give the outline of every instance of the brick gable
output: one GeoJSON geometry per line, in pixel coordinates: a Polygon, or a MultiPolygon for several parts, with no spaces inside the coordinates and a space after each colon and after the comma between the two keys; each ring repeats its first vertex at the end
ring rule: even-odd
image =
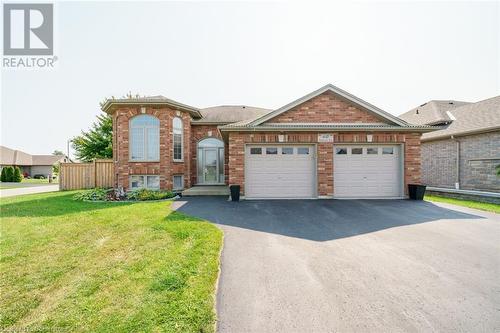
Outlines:
{"type": "Polygon", "coordinates": [[[372,113],[361,109],[353,104],[346,101],[340,98],[330,91],[327,91],[275,117],[270,119],[264,123],[289,123],[293,122],[304,123],[389,123],[387,120],[376,116],[372,113]]]}

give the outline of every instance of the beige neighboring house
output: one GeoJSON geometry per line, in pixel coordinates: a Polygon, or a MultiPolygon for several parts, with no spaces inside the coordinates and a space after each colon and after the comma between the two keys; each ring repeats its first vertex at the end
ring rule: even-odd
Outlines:
{"type": "Polygon", "coordinates": [[[398,116],[402,119],[412,124],[421,125],[437,125],[444,126],[441,130],[425,133],[421,136],[422,158],[422,183],[433,187],[494,192],[500,192],[500,178],[496,174],[496,168],[500,163],[500,95],[474,103],[450,100],[444,101],[431,101],[398,116]]]}
{"type": "Polygon", "coordinates": [[[21,169],[21,173],[25,176],[33,177],[37,175],[42,175],[47,178],[53,175],[53,166],[58,163],[65,162],[72,162],[66,155],[59,156],[55,155],[32,155],[19,150],[14,150],[0,145],[0,169],[7,166],[17,166],[21,169]]]}

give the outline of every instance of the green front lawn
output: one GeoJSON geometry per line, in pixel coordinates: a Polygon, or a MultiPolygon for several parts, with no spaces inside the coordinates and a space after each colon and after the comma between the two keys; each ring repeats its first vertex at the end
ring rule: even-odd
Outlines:
{"type": "Polygon", "coordinates": [[[75,332],[211,332],[215,328],[214,293],[219,263],[219,255],[222,244],[222,232],[212,224],[171,210],[169,202],[113,203],[90,203],[71,200],[75,192],[60,192],[1,199],[1,213],[0,274],[0,331],[75,332]]]}
{"type": "Polygon", "coordinates": [[[500,213],[500,205],[491,203],[486,203],[474,201],[458,199],[444,197],[431,195],[425,195],[424,199],[430,201],[447,203],[466,207],[478,209],[491,212],[500,213]]]}
{"type": "MultiPolygon", "coordinates": [[[[29,178],[23,178],[22,183],[39,184],[49,184],[49,179],[45,178],[46,179],[36,179],[32,178],[28,179],[29,178]]],[[[52,180],[53,185],[58,183],[58,178],[52,180]]]]}

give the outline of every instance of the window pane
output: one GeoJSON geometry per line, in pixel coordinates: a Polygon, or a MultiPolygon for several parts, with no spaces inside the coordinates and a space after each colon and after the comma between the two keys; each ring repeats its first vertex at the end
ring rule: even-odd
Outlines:
{"type": "Polygon", "coordinates": [[[363,148],[352,148],[351,153],[354,155],[358,155],[362,154],[363,150],[363,148]]]}
{"type": "Polygon", "coordinates": [[[266,154],[269,155],[273,155],[277,154],[278,149],[274,147],[270,147],[266,148],[266,154]]]}
{"type": "Polygon", "coordinates": [[[140,115],[130,119],[130,160],[159,160],[159,119],[153,116],[147,115],[140,115]]]}
{"type": "Polygon", "coordinates": [[[146,144],[147,154],[147,160],[158,160],[159,158],[159,132],[158,128],[148,128],[146,129],[147,133],[147,140],[146,144]]]}
{"type": "Polygon", "coordinates": [[[293,148],[291,147],[283,147],[282,150],[282,154],[289,154],[289,155],[293,154],[293,148]]]}
{"type": "Polygon", "coordinates": [[[335,148],[335,153],[338,154],[347,154],[347,148],[335,148]]]}
{"type": "Polygon", "coordinates": [[[147,188],[152,189],[159,189],[160,187],[160,185],[159,176],[147,176],[147,188]]]}
{"type": "Polygon", "coordinates": [[[174,175],[173,178],[173,188],[176,189],[183,189],[183,176],[181,175],[174,175]]]}
{"type": "Polygon", "coordinates": [[[393,147],[383,147],[382,150],[382,154],[394,154],[394,152],[393,147]]]}
{"type": "Polygon", "coordinates": [[[174,133],[178,134],[182,133],[182,120],[180,118],[176,117],[173,120],[173,129],[174,133]]]}
{"type": "Polygon", "coordinates": [[[307,147],[300,147],[298,148],[297,149],[297,154],[308,155],[309,153],[309,148],[307,147]]]}
{"type": "Polygon", "coordinates": [[[378,154],[378,148],[367,148],[367,154],[378,154]]]}
{"type": "Polygon", "coordinates": [[[130,185],[132,189],[136,189],[144,187],[144,176],[130,176],[130,185]]]}
{"type": "Polygon", "coordinates": [[[223,147],[224,145],[224,143],[220,140],[213,138],[208,138],[203,140],[198,143],[198,147],[223,147]]]}
{"type": "Polygon", "coordinates": [[[144,132],[143,128],[132,128],[131,131],[131,155],[130,159],[133,160],[144,159],[144,132]]]}
{"type": "Polygon", "coordinates": [[[131,119],[131,127],[159,127],[159,119],[153,116],[149,115],[140,115],[131,119]]]}
{"type": "Polygon", "coordinates": [[[182,134],[174,134],[174,141],[173,146],[174,160],[182,160],[182,134]]]}
{"type": "Polygon", "coordinates": [[[258,147],[260,148],[250,148],[250,154],[254,155],[258,155],[262,154],[262,148],[258,147]]]}

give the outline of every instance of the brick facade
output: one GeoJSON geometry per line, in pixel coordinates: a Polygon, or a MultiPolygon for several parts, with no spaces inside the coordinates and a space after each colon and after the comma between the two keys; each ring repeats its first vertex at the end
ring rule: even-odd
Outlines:
{"type": "Polygon", "coordinates": [[[500,178],[496,176],[495,167],[500,164],[500,132],[487,133],[472,135],[450,139],[422,142],[422,180],[425,185],[439,187],[454,188],[457,181],[460,185],[460,189],[500,192],[500,178]],[[456,163],[459,158],[459,164],[456,163]]]}
{"type": "MultiPolygon", "coordinates": [[[[359,132],[349,133],[333,133],[334,143],[318,143],[318,133],[299,133],[295,132],[287,133],[279,133],[284,134],[286,143],[298,144],[302,143],[315,144],[317,148],[317,181],[318,195],[324,197],[330,197],[334,195],[333,173],[335,167],[333,161],[333,146],[343,143],[348,144],[368,144],[367,138],[367,134],[372,134],[372,141],[369,143],[388,144],[402,144],[404,148],[404,182],[405,194],[407,190],[407,183],[420,184],[421,172],[420,147],[420,133],[382,133],[378,132],[374,133],[359,132]]],[[[244,195],[245,183],[244,165],[245,147],[246,144],[266,143],[279,143],[278,134],[274,133],[263,133],[231,132],[229,135],[229,183],[241,185],[241,194],[244,195]]]]}
{"type": "Polygon", "coordinates": [[[264,123],[289,123],[293,122],[328,123],[386,123],[387,120],[376,117],[371,113],[360,109],[339,98],[331,92],[327,91],[269,120],[264,123]]]}
{"type": "Polygon", "coordinates": [[[160,122],[160,157],[158,162],[135,162],[129,160],[129,120],[135,116],[142,114],[139,107],[124,107],[115,111],[113,115],[113,151],[115,170],[115,186],[129,189],[129,176],[134,175],[160,175],[160,188],[165,189],[171,189],[173,184],[173,175],[184,175],[184,187],[191,187],[190,167],[191,133],[190,116],[185,112],[175,111],[165,107],[159,108],[147,107],[144,113],[150,115],[157,117],[160,122]],[[172,122],[174,117],[180,117],[183,121],[183,162],[173,162],[173,139],[172,122]]]}
{"type": "MultiPolygon", "coordinates": [[[[141,113],[141,108],[137,106],[123,106],[113,111],[113,152],[115,168],[115,186],[129,189],[129,176],[134,175],[160,175],[160,189],[173,189],[173,175],[183,175],[185,189],[197,184],[197,143],[208,136],[224,140],[226,184],[240,184],[243,196],[245,189],[245,144],[254,143],[278,143],[278,133],[244,132],[227,132],[223,137],[216,125],[202,125],[192,124],[189,112],[176,111],[167,107],[147,107],[144,113],[157,117],[160,122],[160,161],[150,162],[134,162],[129,160],[129,120],[141,113]],[[183,162],[173,162],[173,144],[172,121],[175,116],[182,117],[184,126],[183,162]]],[[[401,144],[404,148],[404,176],[405,192],[407,183],[420,183],[421,173],[420,146],[420,133],[400,132],[333,132],[334,143],[318,143],[318,132],[279,132],[284,136],[287,143],[304,143],[316,145],[317,187],[319,196],[330,197],[334,195],[334,180],[333,145],[341,143],[367,143],[367,133],[373,136],[371,143],[380,144],[401,144]]],[[[321,123],[375,123],[388,122],[369,112],[360,109],[339,98],[331,92],[325,92],[268,121],[272,123],[280,122],[321,123]]]]}

